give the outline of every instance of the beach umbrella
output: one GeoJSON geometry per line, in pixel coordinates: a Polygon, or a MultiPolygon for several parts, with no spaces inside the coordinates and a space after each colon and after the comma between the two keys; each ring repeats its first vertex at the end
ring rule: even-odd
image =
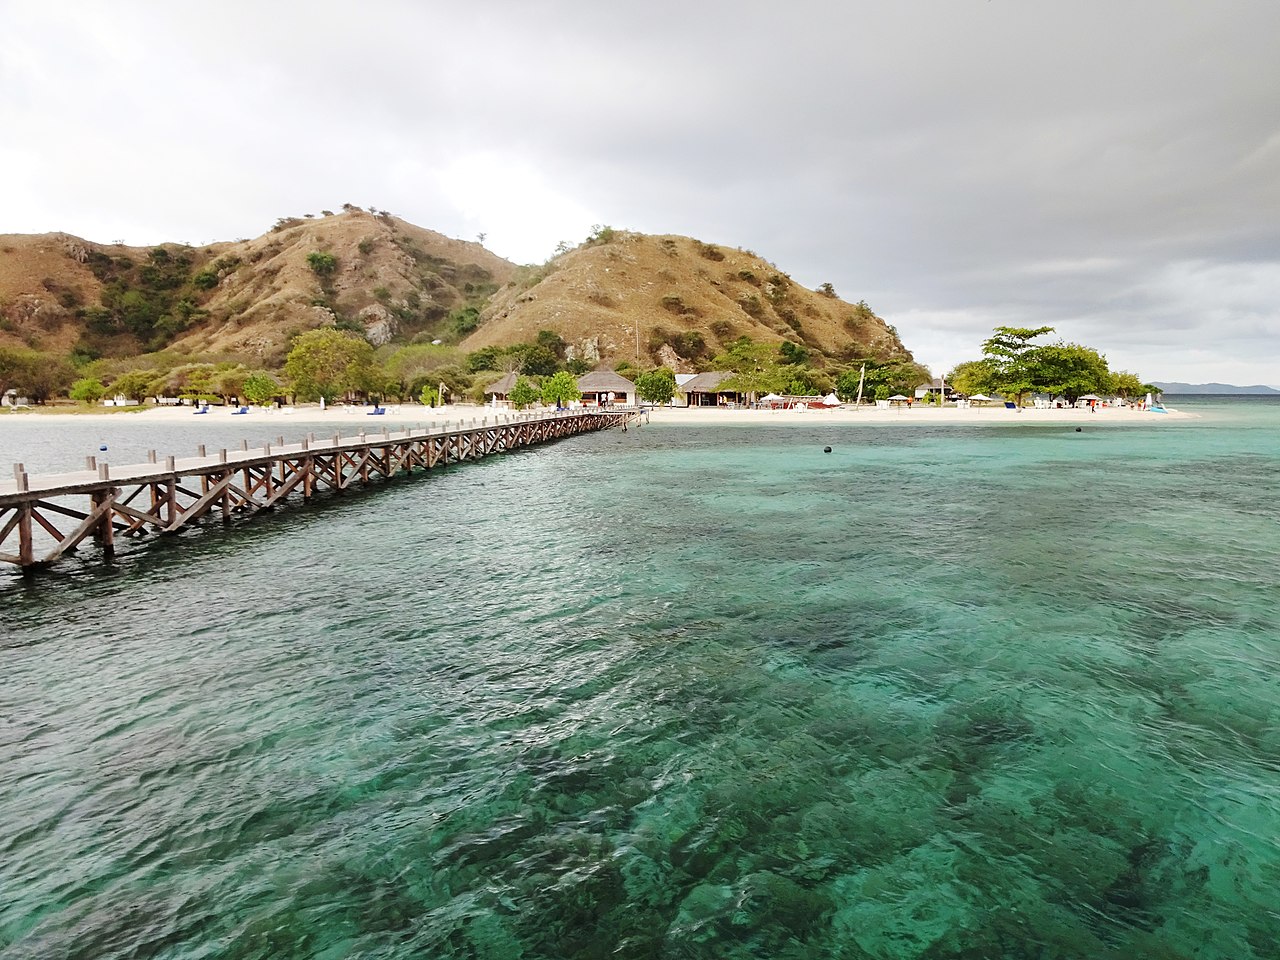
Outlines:
{"type": "Polygon", "coordinates": [[[770,393],[761,397],[761,401],[765,402],[778,401],[784,399],[783,397],[774,393],[770,393]]]}
{"type": "Polygon", "coordinates": [[[1098,400],[1103,399],[1095,394],[1086,394],[1079,397],[1079,399],[1086,400],[1098,400]]]}
{"type": "Polygon", "coordinates": [[[968,398],[973,401],[991,401],[992,398],[984,394],[979,393],[968,398]]]}
{"type": "Polygon", "coordinates": [[[890,401],[905,401],[908,399],[905,395],[897,394],[889,398],[890,401]]]}
{"type": "Polygon", "coordinates": [[[839,405],[841,402],[836,394],[833,392],[823,398],[823,403],[832,406],[839,405]]]}

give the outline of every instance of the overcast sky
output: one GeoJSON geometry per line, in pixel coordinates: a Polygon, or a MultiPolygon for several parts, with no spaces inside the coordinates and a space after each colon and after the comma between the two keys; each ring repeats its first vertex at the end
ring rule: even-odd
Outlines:
{"type": "Polygon", "coordinates": [[[451,236],[475,239],[518,263],[546,260],[559,240],[581,241],[596,223],[653,233],[675,233],[756,251],[811,288],[829,281],[846,300],[866,299],[935,374],[976,355],[993,325],[1052,326],[1065,341],[1087,343],[1145,379],[1280,384],[1280,4],[1269,0],[1060,0],[932,0],[892,2],[506,2],[237,2],[208,5],[0,0],[0,233],[70,232],[98,242],[205,242],[261,235],[281,216],[370,204],[451,236]]]}

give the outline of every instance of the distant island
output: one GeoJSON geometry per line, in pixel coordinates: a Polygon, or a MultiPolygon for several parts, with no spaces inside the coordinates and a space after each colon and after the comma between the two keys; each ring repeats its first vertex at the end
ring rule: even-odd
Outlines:
{"type": "Polygon", "coordinates": [[[1236,394],[1265,395],[1280,394],[1280,390],[1266,385],[1259,385],[1241,386],[1219,383],[1192,384],[1176,382],[1152,382],[1162,393],[1177,394],[1236,394]]]}

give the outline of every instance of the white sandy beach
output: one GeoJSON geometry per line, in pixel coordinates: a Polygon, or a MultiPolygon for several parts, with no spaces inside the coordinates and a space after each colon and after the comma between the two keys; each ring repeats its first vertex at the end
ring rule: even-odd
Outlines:
{"type": "MultiPolygon", "coordinates": [[[[1147,424],[1193,418],[1197,416],[1172,409],[1162,415],[1134,408],[1098,407],[1095,413],[1087,409],[1034,409],[1012,410],[995,406],[970,408],[901,406],[885,409],[865,405],[859,408],[844,407],[827,410],[750,410],[707,407],[664,407],[651,410],[650,423],[668,425],[759,425],[880,424],[937,426],[942,425],[1025,425],[1060,423],[1100,426],[1147,424]]],[[[100,420],[139,422],[189,423],[194,428],[213,422],[236,422],[259,429],[265,423],[287,434],[291,425],[318,424],[345,424],[370,430],[401,423],[435,423],[509,416],[515,411],[476,405],[454,405],[432,408],[416,404],[388,405],[385,417],[370,417],[370,407],[304,405],[281,410],[252,408],[249,414],[233,417],[232,408],[213,407],[207,415],[196,415],[190,407],[155,407],[135,412],[96,413],[84,412],[22,412],[0,414],[0,424],[24,418],[89,421],[100,420]]]]}

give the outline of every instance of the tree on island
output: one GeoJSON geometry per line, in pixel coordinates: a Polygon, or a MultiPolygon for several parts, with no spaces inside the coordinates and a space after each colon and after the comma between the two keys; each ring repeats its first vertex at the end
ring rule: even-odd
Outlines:
{"type": "Polygon", "coordinates": [[[544,404],[554,404],[558,407],[581,398],[582,394],[574,377],[566,371],[559,371],[545,380],[542,386],[541,397],[544,404]]]}
{"type": "Polygon", "coordinates": [[[1075,344],[1058,343],[1035,348],[1032,352],[1034,390],[1054,396],[1060,396],[1072,406],[1083,395],[1105,392],[1109,386],[1110,376],[1105,358],[1094,349],[1075,344]]]}
{"type": "Polygon", "coordinates": [[[1126,399],[1148,393],[1156,393],[1159,391],[1151,384],[1145,383],[1135,374],[1125,371],[1114,371],[1109,374],[1108,392],[1126,399]]]}
{"type": "Polygon", "coordinates": [[[1053,331],[1053,327],[1025,328],[998,326],[991,337],[982,344],[984,359],[991,369],[991,384],[993,388],[1007,398],[1013,399],[1020,407],[1024,396],[1037,390],[1037,379],[1035,369],[1033,339],[1053,331]]]}
{"type": "Polygon", "coordinates": [[[672,400],[676,392],[676,382],[674,373],[668,368],[664,366],[652,371],[640,374],[635,380],[637,396],[647,402],[658,404],[666,404],[672,400]]]}
{"type": "Polygon", "coordinates": [[[835,387],[838,396],[847,401],[856,400],[860,381],[863,399],[885,399],[896,394],[910,394],[916,387],[930,378],[929,370],[918,364],[910,361],[895,360],[886,362],[868,358],[856,369],[847,370],[836,378],[835,387]]]}
{"type": "Polygon", "coordinates": [[[712,361],[715,369],[728,371],[730,375],[721,382],[718,389],[747,393],[753,400],[758,395],[787,390],[786,386],[790,379],[791,371],[783,371],[778,347],[772,344],[755,342],[744,336],[730,343],[725,350],[712,361]]]}
{"type": "Polygon", "coordinates": [[[44,404],[50,397],[63,394],[77,378],[74,368],[63,358],[50,353],[21,348],[0,347],[0,397],[12,387],[36,404],[44,404]]]}
{"type": "Polygon", "coordinates": [[[106,393],[106,388],[98,378],[82,378],[75,381],[71,386],[69,393],[69,398],[78,403],[96,404],[103,399],[106,393]]]}
{"type": "Polygon", "coordinates": [[[1083,395],[1111,393],[1125,398],[1150,391],[1151,387],[1129,372],[1110,372],[1105,356],[1092,347],[1061,342],[1035,345],[1034,339],[1054,330],[1050,327],[1030,328],[996,327],[992,337],[983,343],[983,359],[958,364],[946,378],[956,391],[964,394],[997,393],[1021,405],[1026,394],[1037,393],[1060,397],[1072,405],[1083,395]]]}
{"type": "Polygon", "coordinates": [[[248,376],[245,380],[243,386],[243,396],[249,403],[260,406],[266,406],[275,400],[282,392],[281,386],[274,376],[264,371],[258,371],[248,376]]]}
{"type": "Polygon", "coordinates": [[[154,370],[130,370],[115,378],[110,385],[110,390],[113,394],[140,402],[153,395],[157,392],[157,376],[154,370]]]}
{"type": "Polygon", "coordinates": [[[374,351],[369,343],[353,333],[326,328],[306,332],[297,338],[285,362],[285,375],[293,385],[294,394],[301,400],[314,400],[322,397],[329,402],[344,394],[368,389],[373,378],[374,368],[374,351]]]}
{"type": "Polygon", "coordinates": [[[946,377],[947,384],[957,393],[967,396],[996,392],[993,382],[993,371],[990,364],[986,360],[964,361],[954,367],[946,377]]]}
{"type": "Polygon", "coordinates": [[[517,377],[508,397],[513,406],[517,409],[522,409],[537,401],[541,395],[541,391],[536,383],[522,375],[517,377]]]}

